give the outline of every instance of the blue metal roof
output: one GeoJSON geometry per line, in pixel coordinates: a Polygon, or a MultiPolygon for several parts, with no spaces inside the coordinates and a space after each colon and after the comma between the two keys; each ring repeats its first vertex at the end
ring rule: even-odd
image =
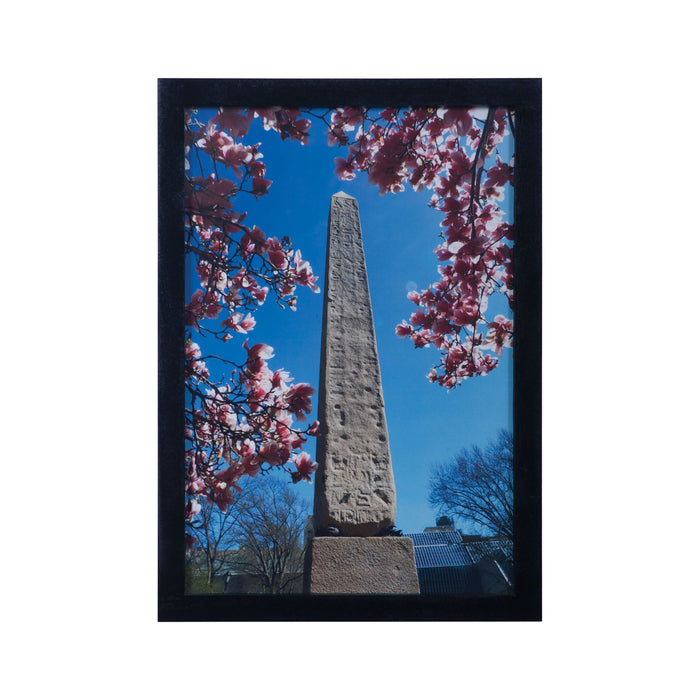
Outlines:
{"type": "Polygon", "coordinates": [[[512,562],[513,554],[513,544],[511,540],[474,540],[463,544],[461,533],[453,529],[444,529],[404,535],[411,538],[413,543],[421,593],[428,594],[484,595],[477,565],[485,555],[502,562],[512,562]]]}
{"type": "Polygon", "coordinates": [[[512,540],[496,540],[494,541],[477,541],[466,543],[466,547],[474,563],[479,562],[483,556],[491,556],[498,560],[504,559],[513,560],[513,545],[512,540]]]}
{"type": "Polygon", "coordinates": [[[407,534],[413,540],[417,568],[449,567],[456,566],[467,566],[478,563],[484,556],[491,556],[499,560],[513,560],[513,545],[511,540],[478,540],[462,544],[462,536],[456,529],[407,534]]]}
{"type": "Polygon", "coordinates": [[[445,545],[421,546],[414,547],[417,568],[448,567],[470,566],[473,562],[463,544],[447,544],[445,545]]]}
{"type": "Polygon", "coordinates": [[[431,531],[405,535],[413,540],[414,546],[456,544],[460,544],[462,540],[460,533],[455,530],[444,530],[440,531],[431,531]]]}

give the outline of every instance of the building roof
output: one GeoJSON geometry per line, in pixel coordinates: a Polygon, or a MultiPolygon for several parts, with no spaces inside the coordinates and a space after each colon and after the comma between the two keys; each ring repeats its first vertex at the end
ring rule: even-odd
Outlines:
{"type": "MultiPolygon", "coordinates": [[[[489,561],[512,562],[513,552],[512,540],[492,538],[467,538],[465,543],[460,532],[451,528],[427,528],[423,533],[406,534],[413,542],[421,593],[438,594],[484,595],[487,591],[483,580],[486,567],[491,566],[482,560],[487,556],[489,561]]],[[[510,584],[503,573],[505,584],[510,584]]]]}
{"type": "Polygon", "coordinates": [[[464,545],[460,544],[444,544],[442,545],[414,546],[416,565],[417,569],[424,568],[447,567],[459,567],[468,566],[473,563],[464,545]]]}
{"type": "Polygon", "coordinates": [[[459,532],[453,529],[446,529],[436,530],[432,529],[419,533],[405,535],[412,539],[415,547],[419,546],[457,544],[461,544],[462,538],[459,532]]]}
{"type": "Polygon", "coordinates": [[[512,540],[504,539],[498,540],[484,540],[468,542],[464,545],[474,563],[478,563],[484,556],[490,556],[500,561],[501,559],[509,560],[513,560],[513,544],[512,540]]]}
{"type": "Polygon", "coordinates": [[[432,530],[405,535],[413,540],[417,569],[425,568],[467,566],[478,563],[485,556],[489,556],[499,560],[513,560],[513,545],[512,540],[490,538],[463,542],[461,534],[456,530],[432,530]]]}

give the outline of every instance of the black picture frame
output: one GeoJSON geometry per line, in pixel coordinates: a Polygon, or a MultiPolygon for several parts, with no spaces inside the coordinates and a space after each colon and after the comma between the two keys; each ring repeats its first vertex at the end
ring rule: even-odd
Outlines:
{"type": "Polygon", "coordinates": [[[372,620],[466,620],[537,621],[542,617],[541,436],[541,336],[542,327],[541,294],[542,262],[541,239],[542,174],[541,79],[525,79],[347,80],[281,79],[159,79],[158,84],[158,453],[158,621],[298,620],[357,621],[372,620]],[[516,111],[515,227],[516,239],[514,256],[516,345],[514,351],[514,390],[515,488],[514,595],[500,597],[422,596],[188,596],[184,594],[184,535],[183,512],[184,474],[184,328],[183,311],[185,278],[183,220],[184,154],[184,110],[188,107],[217,107],[221,105],[273,105],[314,107],[359,104],[367,106],[446,105],[491,105],[508,107],[516,111]]]}

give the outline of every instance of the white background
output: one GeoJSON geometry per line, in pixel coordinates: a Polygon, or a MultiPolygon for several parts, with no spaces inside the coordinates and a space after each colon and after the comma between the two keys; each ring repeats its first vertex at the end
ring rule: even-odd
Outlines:
{"type": "Polygon", "coordinates": [[[4,563],[2,581],[2,678],[11,698],[238,697],[345,698],[687,698],[697,694],[698,560],[697,260],[698,122],[696,25],[686,2],[644,3],[384,3],[359,1],[348,3],[243,3],[123,2],[117,7],[81,2],[11,4],[2,21],[3,398],[2,445],[4,563]],[[540,623],[156,623],[156,274],[157,260],[156,81],[158,77],[543,77],[544,89],[544,621],[540,623]]]}

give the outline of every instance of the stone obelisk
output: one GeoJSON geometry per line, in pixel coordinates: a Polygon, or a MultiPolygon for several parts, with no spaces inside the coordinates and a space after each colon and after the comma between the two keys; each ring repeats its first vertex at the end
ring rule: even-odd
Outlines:
{"type": "Polygon", "coordinates": [[[319,466],[315,477],[314,528],[316,534],[308,548],[305,571],[305,590],[311,593],[419,593],[419,588],[411,538],[391,536],[395,522],[396,498],[376,343],[357,201],[342,191],[332,197],[329,213],[319,399],[319,418],[321,426],[316,455],[319,466]]]}

